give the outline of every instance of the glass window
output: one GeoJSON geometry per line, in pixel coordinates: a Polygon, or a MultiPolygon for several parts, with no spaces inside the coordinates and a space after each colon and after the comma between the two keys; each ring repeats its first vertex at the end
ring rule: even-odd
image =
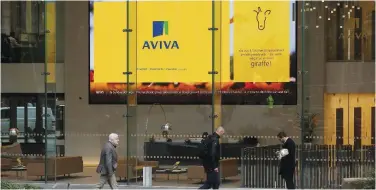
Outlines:
{"type": "MultiPolygon", "coordinates": [[[[2,63],[45,63],[45,21],[46,17],[45,10],[45,3],[38,1],[1,1],[1,57],[2,63]]],[[[63,62],[64,56],[64,24],[56,24],[56,44],[55,51],[59,51],[56,54],[56,62],[63,62]]],[[[61,2],[56,3],[56,19],[54,22],[64,23],[64,14],[63,3],[61,2]]]]}
{"type": "Polygon", "coordinates": [[[1,110],[1,119],[10,119],[10,109],[8,108],[4,108],[4,106],[1,110]]]}
{"type": "Polygon", "coordinates": [[[28,107],[28,118],[31,119],[35,119],[36,117],[36,108],[34,107],[28,107]]]}
{"type": "MultiPolygon", "coordinates": [[[[337,2],[330,2],[325,6],[325,10],[327,46],[327,57],[329,61],[368,61],[375,60],[375,1],[363,1],[349,2],[339,1],[337,2]]],[[[322,19],[320,15],[318,19],[322,19]]]]}
{"type": "Polygon", "coordinates": [[[44,21],[43,17],[44,11],[44,5],[42,2],[30,1],[27,2],[23,1],[9,1],[7,2],[1,2],[1,25],[2,55],[1,53],[3,63],[27,63],[44,62],[44,39],[43,35],[44,31],[44,21]]]}
{"type": "Polygon", "coordinates": [[[24,119],[25,116],[24,111],[25,113],[25,108],[23,107],[17,107],[17,119],[24,119]]]}

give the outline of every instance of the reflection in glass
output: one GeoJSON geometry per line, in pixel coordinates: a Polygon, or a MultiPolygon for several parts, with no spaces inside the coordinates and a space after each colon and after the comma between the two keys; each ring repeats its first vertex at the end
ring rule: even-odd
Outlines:
{"type": "MultiPolygon", "coordinates": [[[[370,61],[375,59],[375,1],[360,1],[358,2],[329,2],[329,3],[325,11],[325,20],[327,40],[328,56],[327,60],[365,61],[370,61]]],[[[320,17],[315,19],[321,19],[320,17]]]]}
{"type": "Polygon", "coordinates": [[[2,63],[34,63],[38,62],[40,63],[44,62],[44,21],[43,17],[44,11],[44,2],[30,1],[27,2],[23,1],[6,1],[8,2],[1,1],[1,8],[2,19],[1,26],[2,30],[1,32],[2,54],[2,63]]]}
{"type": "MultiPolygon", "coordinates": [[[[1,1],[1,63],[45,63],[45,3],[41,1],[1,1]]],[[[64,52],[64,25],[58,25],[57,38],[57,45],[56,47],[58,51],[56,55],[57,62],[63,62],[64,52]]],[[[59,22],[63,22],[64,8],[62,2],[57,2],[57,18],[59,22]]]]}

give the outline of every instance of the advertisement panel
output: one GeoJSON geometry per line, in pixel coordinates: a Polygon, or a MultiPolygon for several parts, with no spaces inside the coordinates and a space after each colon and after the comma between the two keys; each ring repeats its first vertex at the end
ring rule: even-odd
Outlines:
{"type": "MultiPolygon", "coordinates": [[[[212,66],[212,33],[209,29],[213,20],[211,1],[202,1],[154,2],[137,2],[137,28],[132,30],[137,32],[137,43],[135,57],[137,66],[137,83],[131,83],[130,89],[137,92],[137,104],[143,104],[159,103],[164,104],[211,104],[212,81],[209,72],[212,66]]],[[[234,2],[222,1],[222,10],[214,10],[221,12],[221,18],[222,24],[216,32],[221,35],[221,43],[216,42],[215,46],[221,46],[221,53],[220,68],[216,68],[219,73],[221,80],[215,82],[215,86],[222,94],[222,104],[268,104],[272,101],[276,104],[292,105],[296,104],[296,64],[295,21],[293,17],[293,2],[288,2],[288,10],[284,11],[289,20],[285,24],[288,32],[284,38],[288,40],[289,55],[287,64],[288,80],[275,80],[255,81],[251,76],[246,80],[234,80],[236,76],[250,76],[249,68],[241,69],[235,67],[241,62],[234,62],[236,55],[234,54],[237,34],[246,35],[235,31],[234,25],[237,21],[236,16],[236,6],[234,2]]],[[[97,62],[97,53],[101,54],[97,48],[96,35],[97,27],[105,27],[96,24],[96,19],[114,19],[107,23],[119,22],[119,18],[113,18],[108,16],[115,14],[116,8],[106,10],[111,14],[105,14],[105,10],[98,12],[93,9],[98,2],[90,2],[90,103],[97,104],[125,104],[126,79],[109,79],[97,80],[97,72],[102,72],[113,76],[119,69],[105,71],[96,66],[97,62]]],[[[123,68],[120,73],[126,69],[126,53],[117,52],[113,57],[122,56],[116,63],[106,61],[108,68],[116,65],[123,68]]],[[[110,42],[117,45],[122,44],[122,52],[126,52],[126,39],[118,38],[123,40],[114,40],[110,42]]],[[[126,2],[121,2],[122,11],[116,15],[124,15],[121,22],[126,22],[126,2]]],[[[255,19],[256,12],[251,11],[250,18],[255,19]]],[[[111,5],[113,2],[100,2],[111,5]]],[[[255,5],[245,5],[251,8],[255,5]]],[[[104,59],[102,54],[100,59],[104,59]]]]}
{"type": "Polygon", "coordinates": [[[234,72],[231,76],[235,82],[245,82],[249,81],[256,82],[289,82],[289,69],[290,27],[287,27],[291,21],[290,16],[290,1],[265,2],[251,1],[234,1],[234,58],[233,62],[234,72]]]}
{"type": "Polygon", "coordinates": [[[168,1],[164,2],[146,1],[142,1],[137,3],[137,82],[160,82],[164,83],[173,82],[191,83],[192,82],[211,82],[211,77],[207,72],[211,70],[212,64],[211,59],[212,47],[211,33],[208,29],[212,22],[211,5],[210,1],[191,2],[189,1],[168,1]]]}
{"type": "MultiPolygon", "coordinates": [[[[223,82],[221,83],[222,101],[225,104],[239,104],[262,105],[268,104],[281,105],[295,105],[297,102],[297,71],[296,34],[296,26],[297,22],[295,17],[296,5],[295,1],[231,1],[222,2],[222,37],[221,46],[222,52],[221,77],[223,82]],[[285,48],[282,57],[280,54],[278,63],[281,68],[280,73],[274,74],[277,78],[268,73],[268,68],[261,68],[258,72],[254,72],[251,64],[251,59],[257,59],[264,58],[266,54],[260,53],[255,55],[241,56],[244,53],[239,50],[250,49],[271,49],[275,48],[268,43],[257,43],[255,42],[268,40],[273,42],[278,46],[285,48]],[[269,22],[270,17],[256,17],[259,11],[258,7],[264,7],[268,10],[274,7],[279,7],[278,18],[272,17],[278,21],[269,22]],[[259,29],[259,24],[258,19],[265,22],[261,29],[265,30],[271,24],[277,24],[280,28],[276,29],[273,25],[273,31],[260,35],[255,35],[259,29]],[[283,30],[283,36],[276,32],[283,30]],[[284,22],[284,26],[279,24],[284,22]],[[289,78],[286,80],[286,74],[289,78]],[[274,42],[280,40],[281,42],[274,42]]],[[[271,16],[271,12],[267,11],[265,16],[271,16]]]]}

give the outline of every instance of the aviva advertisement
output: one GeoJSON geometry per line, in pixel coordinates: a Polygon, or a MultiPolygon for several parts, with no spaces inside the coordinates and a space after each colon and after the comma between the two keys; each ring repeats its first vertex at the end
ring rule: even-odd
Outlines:
{"type": "Polygon", "coordinates": [[[143,1],[137,3],[137,81],[144,82],[207,82],[211,81],[211,77],[208,73],[211,69],[212,60],[211,59],[212,47],[211,49],[212,42],[211,33],[208,29],[212,22],[211,5],[210,1],[193,2],[187,1],[169,1],[163,2],[143,1]]]}
{"type": "MultiPolygon", "coordinates": [[[[164,49],[168,50],[169,49],[179,49],[179,46],[178,41],[174,40],[175,41],[151,41],[145,40],[143,45],[142,49],[164,49]]],[[[153,21],[153,30],[152,28],[153,34],[153,38],[155,38],[159,36],[168,36],[168,21],[153,21]]]]}
{"type": "Polygon", "coordinates": [[[222,104],[240,104],[275,105],[296,105],[296,23],[293,17],[294,1],[257,2],[253,1],[215,1],[217,6],[213,9],[213,1],[143,1],[117,2],[90,1],[90,104],[125,104],[127,88],[137,94],[137,104],[144,104],[160,103],[165,104],[212,104],[212,89],[222,94],[222,104]],[[213,84],[211,74],[213,62],[216,70],[215,82],[213,84]],[[127,67],[131,73],[127,87],[127,67]],[[217,25],[212,29],[213,23],[217,25]]]}

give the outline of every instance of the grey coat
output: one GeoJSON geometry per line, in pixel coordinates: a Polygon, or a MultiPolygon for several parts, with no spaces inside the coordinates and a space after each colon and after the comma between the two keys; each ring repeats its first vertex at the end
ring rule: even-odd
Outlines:
{"type": "Polygon", "coordinates": [[[106,175],[110,176],[114,174],[115,170],[116,172],[118,157],[117,159],[116,147],[110,142],[106,142],[101,151],[100,157],[100,161],[98,166],[96,172],[101,174],[102,175],[106,175]]]}

